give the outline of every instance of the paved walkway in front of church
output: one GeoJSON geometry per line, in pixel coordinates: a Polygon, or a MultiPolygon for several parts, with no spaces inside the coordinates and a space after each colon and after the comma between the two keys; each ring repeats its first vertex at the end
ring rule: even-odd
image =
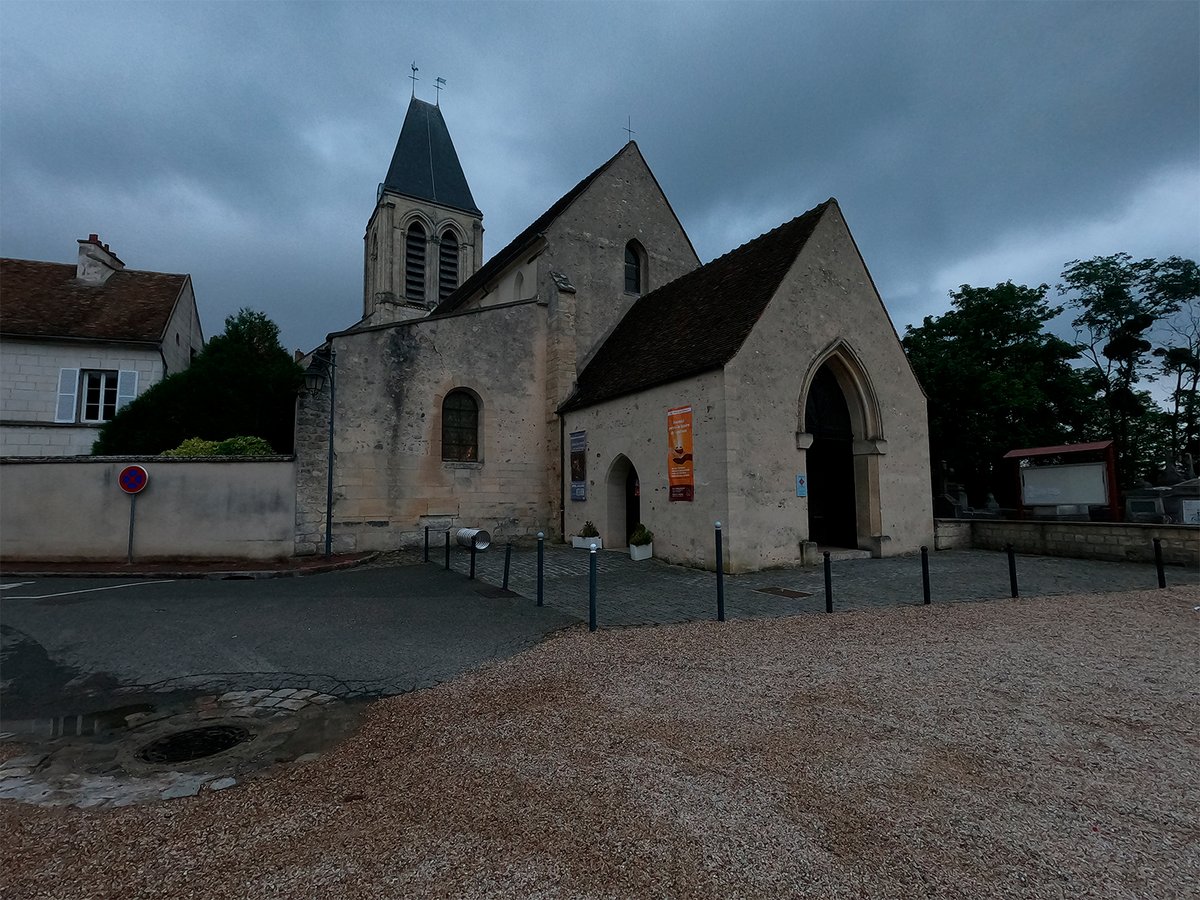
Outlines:
{"type": "MultiPolygon", "coordinates": [[[[599,627],[667,624],[716,618],[716,573],[670,565],[655,559],[633,562],[625,550],[597,551],[597,615],[599,627]]],[[[726,619],[775,617],[826,611],[822,568],[792,567],[724,577],[726,619]],[[777,589],[808,595],[793,598],[764,590],[777,589]]],[[[1158,586],[1154,565],[1017,555],[1018,587],[1022,596],[1144,589],[1158,586]]],[[[920,556],[835,561],[831,566],[835,612],[922,603],[920,556]]],[[[992,551],[958,550],[929,553],[931,602],[939,603],[1008,598],[1011,594],[1006,554],[992,551]]],[[[586,621],[588,617],[588,552],[556,544],[545,545],[544,592],[545,604],[586,621]]],[[[508,589],[531,599],[536,598],[536,548],[513,546],[508,589]]],[[[502,584],[506,546],[498,544],[476,555],[476,578],[495,587],[502,584]]],[[[1200,584],[1200,572],[1170,566],[1166,568],[1167,585],[1200,584]]],[[[455,546],[451,560],[451,568],[466,577],[470,566],[470,553],[455,546]]],[[[444,550],[432,547],[430,565],[444,565],[444,550]]]]}

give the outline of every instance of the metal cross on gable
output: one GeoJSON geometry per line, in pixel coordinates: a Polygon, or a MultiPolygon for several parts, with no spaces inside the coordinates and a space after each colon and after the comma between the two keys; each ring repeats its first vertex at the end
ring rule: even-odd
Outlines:
{"type": "Polygon", "coordinates": [[[440,106],[440,91],[446,88],[446,79],[442,77],[437,77],[435,80],[435,105],[440,106]]]}
{"type": "Polygon", "coordinates": [[[627,140],[632,140],[632,137],[636,132],[631,129],[631,117],[627,117],[627,126],[623,128],[627,133],[627,140]]]}

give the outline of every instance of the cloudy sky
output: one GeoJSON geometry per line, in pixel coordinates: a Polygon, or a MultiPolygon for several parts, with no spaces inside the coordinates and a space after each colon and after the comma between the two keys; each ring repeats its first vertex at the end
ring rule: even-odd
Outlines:
{"type": "Polygon", "coordinates": [[[705,262],[836,195],[898,328],[947,309],[947,292],[962,283],[1055,282],[1065,261],[1124,250],[1137,256],[1200,255],[1200,3],[436,3],[7,3],[0,4],[0,256],[73,262],[77,239],[96,231],[130,267],[192,274],[207,336],[242,305],[264,310],[281,325],[285,346],[310,349],[328,332],[352,325],[361,313],[362,236],[411,96],[410,61],[420,66],[417,95],[432,102],[434,77],[448,80],[440,102],[485,224],[485,255],[495,253],[566,190],[622,146],[628,116],[645,155],[705,262]]]}

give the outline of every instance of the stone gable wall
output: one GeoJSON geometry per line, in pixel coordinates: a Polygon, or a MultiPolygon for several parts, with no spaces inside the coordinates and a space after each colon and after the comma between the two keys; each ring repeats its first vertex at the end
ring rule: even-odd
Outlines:
{"type": "Polygon", "coordinates": [[[574,344],[574,368],[577,373],[640,295],[625,292],[625,245],[633,238],[640,242],[648,256],[645,272],[649,291],[668,283],[696,268],[700,263],[687,237],[639,152],[631,145],[555,221],[547,231],[548,248],[538,259],[539,289],[547,299],[558,295],[550,272],[564,273],[575,287],[574,344]]]}
{"type": "Polygon", "coordinates": [[[806,379],[817,356],[842,340],[866,369],[866,381],[877,399],[880,434],[855,434],[856,494],[859,546],[880,557],[913,551],[934,539],[929,483],[929,455],[925,399],[836,205],[826,212],[746,342],[726,368],[725,390],[730,432],[730,525],[752,530],[755,535],[753,558],[737,562],[752,568],[798,561],[801,543],[808,540],[808,499],[796,496],[796,475],[806,472],[806,457],[798,439],[806,379]]]}

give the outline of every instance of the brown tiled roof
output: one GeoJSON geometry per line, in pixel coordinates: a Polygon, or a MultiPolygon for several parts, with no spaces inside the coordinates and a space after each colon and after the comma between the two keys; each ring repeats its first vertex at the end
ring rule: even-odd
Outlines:
{"type": "Polygon", "coordinates": [[[636,142],[630,141],[620,151],[583,179],[559,199],[530,225],[490,259],[437,307],[435,315],[453,312],[464,304],[466,300],[534,243],[549,227],[587,188],[598,177],[632,145],[636,150],[636,142]]]}
{"type": "Polygon", "coordinates": [[[162,339],[173,309],[188,280],[188,275],[125,270],[114,273],[103,285],[84,284],[76,280],[76,265],[4,258],[0,260],[0,333],[9,336],[107,341],[158,342],[162,339]]]}
{"type": "Polygon", "coordinates": [[[626,314],[578,378],[576,390],[560,408],[560,413],[577,409],[723,367],[734,356],[755,325],[828,206],[836,202],[832,199],[713,261],[640,298],[626,314]]]}

